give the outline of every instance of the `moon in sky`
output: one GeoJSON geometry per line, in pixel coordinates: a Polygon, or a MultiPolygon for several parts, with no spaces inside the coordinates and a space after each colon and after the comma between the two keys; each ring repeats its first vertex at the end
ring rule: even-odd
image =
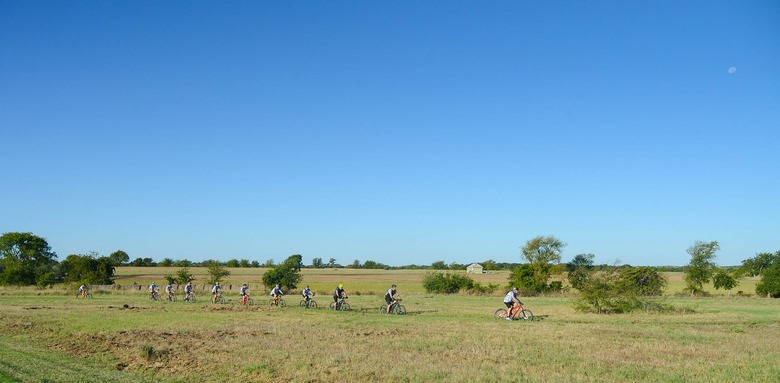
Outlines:
{"type": "Polygon", "coordinates": [[[737,68],[733,66],[729,68],[728,71],[729,74],[734,74],[737,70],[737,68]]]}

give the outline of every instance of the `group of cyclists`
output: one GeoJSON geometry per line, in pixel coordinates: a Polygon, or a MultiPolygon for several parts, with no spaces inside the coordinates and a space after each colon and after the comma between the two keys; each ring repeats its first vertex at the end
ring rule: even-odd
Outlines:
{"type": "MultiPolygon", "coordinates": [[[[391,305],[400,298],[395,284],[392,285],[385,294],[386,310],[389,313],[391,305]]],[[[337,304],[347,298],[347,294],[343,284],[338,284],[333,293],[333,300],[337,304]]],[[[243,284],[239,290],[239,304],[247,304],[250,294],[250,290],[247,284],[243,284]]],[[[212,298],[212,302],[216,303],[219,302],[222,295],[222,285],[218,282],[211,287],[212,298]]],[[[277,305],[284,294],[279,284],[276,284],[271,290],[270,295],[277,305]]],[[[315,294],[308,284],[301,292],[302,299],[307,305],[313,298],[315,294]]],[[[185,301],[194,301],[191,281],[184,286],[185,297],[185,301]]],[[[167,294],[166,299],[173,301],[175,296],[175,289],[172,284],[165,285],[164,292],[167,294]]],[[[158,287],[154,281],[148,287],[152,299],[158,299],[158,287]]],[[[86,286],[82,285],[79,290],[80,294],[86,290],[86,286]]]]}
{"type": "MultiPolygon", "coordinates": [[[[505,316],[507,320],[512,320],[513,316],[513,310],[520,307],[521,311],[523,303],[518,299],[518,287],[513,287],[504,297],[503,301],[506,307],[506,312],[505,316]]],[[[396,284],[392,284],[384,296],[386,304],[386,313],[390,313],[392,305],[400,299],[396,284]]],[[[336,305],[348,297],[343,284],[338,284],[333,293],[333,300],[336,305]]],[[[211,290],[212,296],[212,302],[217,303],[224,301],[222,298],[222,287],[218,281],[213,285],[211,290]]],[[[249,302],[250,290],[247,284],[243,284],[239,290],[240,299],[238,303],[245,305],[249,302]]],[[[301,291],[302,298],[307,308],[315,294],[308,285],[301,291]]],[[[279,306],[279,302],[284,294],[279,283],[271,291],[270,295],[275,303],[279,306]]],[[[194,302],[193,288],[190,281],[184,286],[185,301],[190,302],[194,302]]],[[[175,301],[175,289],[170,282],[164,289],[167,299],[171,301],[175,301]]],[[[158,292],[158,287],[154,281],[148,287],[152,299],[159,299],[158,292]]],[[[85,297],[88,293],[88,289],[86,285],[79,286],[79,297],[85,297]]]]}
{"type": "MultiPolygon", "coordinates": [[[[184,302],[194,302],[193,287],[191,282],[187,282],[184,288],[184,295],[185,293],[184,302]]],[[[165,299],[172,301],[176,301],[175,294],[175,287],[170,283],[164,287],[164,291],[166,294],[165,299]]],[[[154,281],[149,286],[150,295],[152,299],[159,299],[159,294],[158,287],[154,281]]]]}

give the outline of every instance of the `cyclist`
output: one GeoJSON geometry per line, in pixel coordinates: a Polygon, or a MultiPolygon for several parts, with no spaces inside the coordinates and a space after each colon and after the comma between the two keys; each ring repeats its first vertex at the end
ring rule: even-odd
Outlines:
{"type": "Polygon", "coordinates": [[[278,305],[283,293],[281,289],[279,284],[276,284],[274,288],[272,290],[270,294],[270,296],[274,298],[275,304],[278,305]]]}
{"type": "Polygon", "coordinates": [[[301,294],[305,302],[308,304],[311,299],[312,295],[313,297],[313,292],[309,287],[308,284],[304,290],[303,290],[301,294]]]}
{"type": "Polygon", "coordinates": [[[506,320],[512,320],[511,311],[514,305],[514,302],[517,302],[517,304],[522,305],[522,303],[517,296],[518,294],[518,288],[513,286],[513,289],[506,294],[503,301],[507,308],[506,311],[506,320]]]}
{"type": "Polygon", "coordinates": [[[85,286],[84,284],[79,287],[79,294],[81,298],[85,298],[87,294],[88,290],[86,284],[85,286]]]}
{"type": "Polygon", "coordinates": [[[167,294],[169,300],[173,300],[172,299],[174,295],[174,291],[173,287],[171,283],[169,283],[164,289],[164,290],[167,294]]]}
{"type": "Polygon", "coordinates": [[[220,282],[216,282],[212,288],[211,290],[213,297],[213,299],[212,299],[214,303],[218,302],[218,297],[221,291],[221,285],[218,283],[220,282]]]}
{"type": "Polygon", "coordinates": [[[157,287],[156,282],[152,282],[152,284],[148,288],[150,292],[152,297],[155,297],[157,294],[157,287]]]}
{"type": "Polygon", "coordinates": [[[244,303],[248,300],[249,294],[250,293],[249,288],[247,285],[248,284],[243,284],[240,290],[240,294],[241,298],[240,297],[240,302],[244,303]]]}
{"type": "Polygon", "coordinates": [[[397,291],[395,283],[394,285],[393,283],[390,289],[389,289],[385,295],[385,300],[387,304],[386,309],[386,310],[389,315],[391,305],[392,305],[394,300],[400,298],[397,291]]]}
{"type": "Polygon", "coordinates": [[[338,306],[339,299],[346,299],[347,296],[343,284],[339,284],[336,289],[335,288],[333,295],[334,301],[338,306]]]}
{"type": "Polygon", "coordinates": [[[184,291],[185,297],[185,301],[190,301],[192,297],[192,291],[193,287],[190,281],[185,286],[184,291]]]}

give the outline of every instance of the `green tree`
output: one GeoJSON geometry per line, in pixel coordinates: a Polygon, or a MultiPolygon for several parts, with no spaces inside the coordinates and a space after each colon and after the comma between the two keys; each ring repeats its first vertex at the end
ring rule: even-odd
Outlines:
{"type": "Polygon", "coordinates": [[[593,254],[577,254],[570,262],[566,264],[568,271],[572,271],[580,267],[587,269],[591,269],[594,265],[595,255],[593,254]]]}
{"type": "Polygon", "coordinates": [[[324,266],[324,264],[322,258],[313,258],[312,263],[312,267],[315,268],[323,268],[324,266]]]}
{"type": "Polygon", "coordinates": [[[212,284],[214,283],[221,282],[223,279],[231,274],[231,272],[227,270],[222,266],[220,262],[216,261],[211,261],[208,263],[208,267],[207,271],[210,276],[208,283],[212,284]]]}
{"type": "Polygon", "coordinates": [[[340,267],[340,265],[338,265],[336,259],[331,257],[326,265],[329,269],[330,268],[340,267]]]}
{"type": "Polygon", "coordinates": [[[174,262],[174,260],[170,258],[164,258],[158,265],[162,267],[169,267],[173,266],[174,262]]]}
{"type": "Polygon", "coordinates": [[[667,284],[666,278],[654,268],[645,266],[638,267],[624,267],[619,274],[619,278],[617,284],[618,290],[623,294],[631,294],[641,296],[661,296],[667,284]]]}
{"type": "Polygon", "coordinates": [[[129,260],[129,255],[125,252],[121,250],[117,250],[109,255],[109,257],[114,265],[116,266],[120,266],[127,263],[129,260]]]}
{"type": "Polygon", "coordinates": [[[176,280],[177,284],[185,284],[194,280],[194,276],[189,270],[187,267],[184,267],[177,271],[177,276],[176,280]]]}
{"type": "Polygon", "coordinates": [[[56,253],[52,252],[50,247],[45,239],[29,233],[9,232],[0,236],[0,285],[37,285],[42,287],[53,283],[55,278],[56,253]]]}
{"type": "Polygon", "coordinates": [[[525,293],[538,293],[552,291],[559,291],[563,286],[559,283],[548,283],[553,274],[558,274],[562,271],[560,265],[562,249],[567,245],[554,236],[537,236],[528,241],[521,249],[522,255],[529,264],[516,267],[510,277],[510,283],[522,289],[527,289],[525,293]]]}
{"type": "Polygon", "coordinates": [[[262,279],[265,286],[269,288],[277,284],[278,284],[287,289],[295,289],[302,278],[300,274],[300,270],[303,265],[302,262],[302,256],[299,254],[294,254],[289,257],[279,265],[272,268],[264,273],[262,279]]]}
{"type": "Polygon", "coordinates": [[[192,266],[193,262],[186,259],[181,259],[173,262],[172,266],[183,268],[186,268],[192,266]]]}
{"type": "Polygon", "coordinates": [[[691,257],[691,261],[685,268],[685,278],[687,291],[689,291],[693,294],[703,294],[703,284],[708,283],[712,277],[716,268],[714,260],[716,256],[715,254],[719,249],[719,245],[717,241],[708,242],[696,241],[694,245],[687,250],[691,257]]]}
{"type": "Polygon", "coordinates": [[[260,265],[259,261],[255,260],[254,260],[252,261],[251,262],[251,267],[254,268],[259,268],[260,266],[260,265]]]}
{"type": "Polygon", "coordinates": [[[238,260],[236,259],[231,259],[226,262],[226,266],[228,267],[235,268],[240,267],[240,264],[238,260]]]}
{"type": "Polygon", "coordinates": [[[435,270],[444,270],[448,268],[447,264],[443,261],[436,261],[431,264],[431,268],[435,270]]]}
{"type": "Polygon", "coordinates": [[[72,254],[59,264],[65,282],[69,282],[82,284],[90,284],[107,285],[114,284],[114,275],[115,271],[114,260],[110,257],[100,257],[98,253],[92,252],[85,255],[72,254]]]}
{"type": "Polygon", "coordinates": [[[714,274],[713,279],[713,283],[716,290],[722,288],[730,292],[733,288],[737,286],[739,282],[738,282],[736,278],[727,271],[723,269],[720,269],[714,274]]]}
{"type": "Polygon", "coordinates": [[[756,284],[756,293],[761,296],[767,296],[775,298],[780,298],[780,251],[773,253],[762,253],[758,254],[753,258],[746,260],[742,262],[741,272],[752,277],[757,275],[761,277],[760,281],[756,284]]]}
{"type": "Polygon", "coordinates": [[[242,268],[248,268],[251,266],[249,260],[245,259],[241,259],[239,262],[239,266],[242,268]]]}

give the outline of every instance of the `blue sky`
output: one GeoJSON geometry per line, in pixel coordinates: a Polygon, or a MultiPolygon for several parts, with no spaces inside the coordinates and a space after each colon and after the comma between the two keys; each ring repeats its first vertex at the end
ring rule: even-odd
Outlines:
{"type": "Polygon", "coordinates": [[[780,3],[774,1],[679,1],[317,2],[0,2],[0,166],[5,182],[0,191],[0,232],[25,231],[45,237],[61,258],[74,253],[126,251],[132,258],[281,260],[294,253],[345,263],[368,259],[392,265],[482,261],[519,262],[521,245],[536,235],[553,235],[566,242],[564,262],[581,253],[595,253],[597,263],[621,262],[636,265],[683,265],[690,259],[685,250],[696,241],[720,241],[717,263],[731,265],[760,252],[780,250],[780,3]]]}

